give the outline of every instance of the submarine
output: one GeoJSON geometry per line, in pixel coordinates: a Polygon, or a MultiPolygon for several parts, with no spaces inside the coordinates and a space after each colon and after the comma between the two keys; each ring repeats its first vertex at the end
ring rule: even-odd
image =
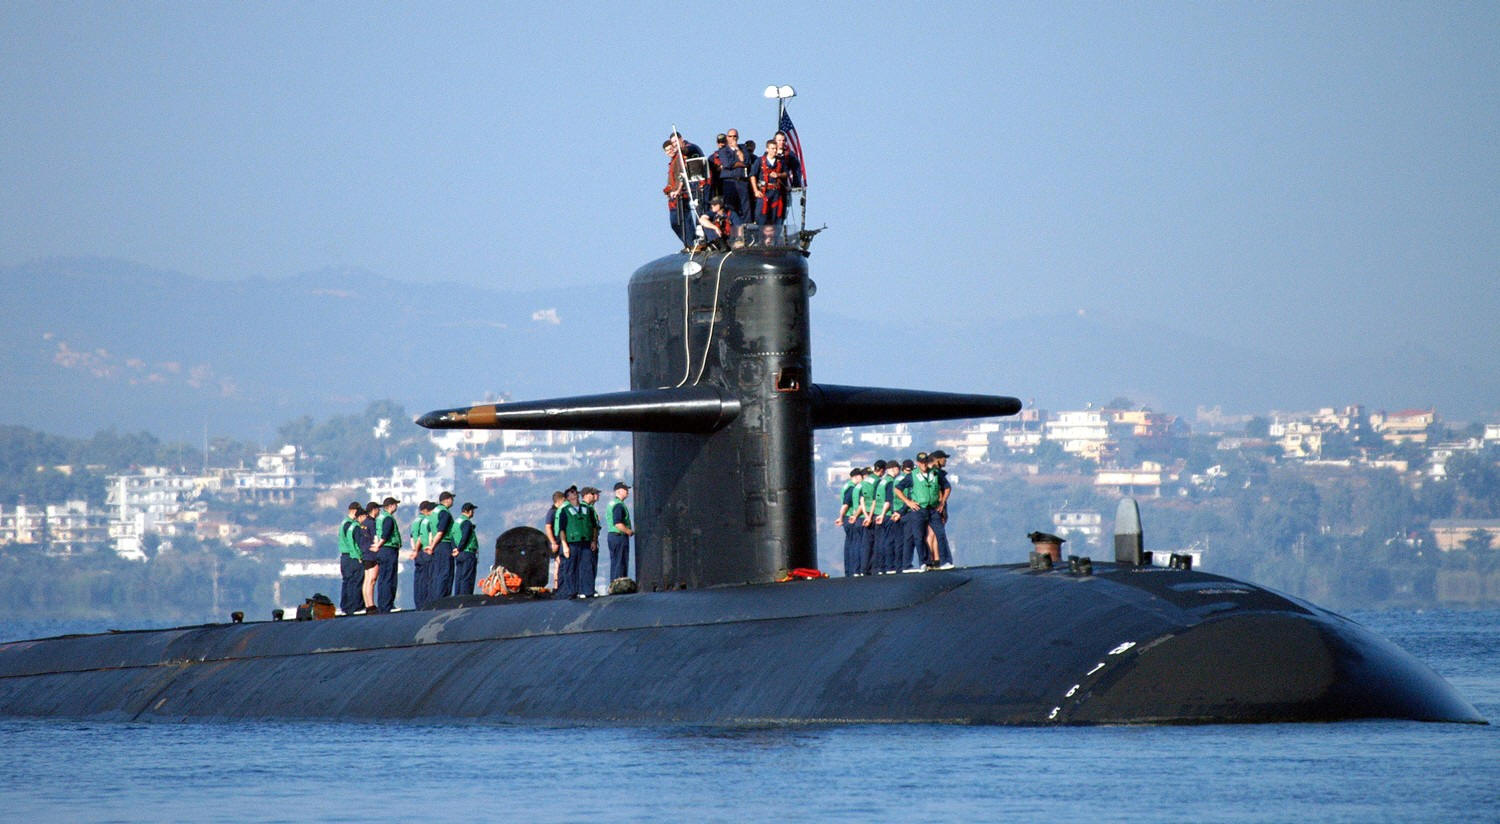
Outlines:
{"type": "Polygon", "coordinates": [[[717,724],[893,722],[1038,725],[1293,722],[1374,718],[1486,723],[1474,707],[1426,665],[1358,623],[1293,597],[1187,565],[1151,565],[1134,501],[1122,500],[1114,558],[1014,564],[852,578],[799,578],[792,571],[817,568],[812,437],[817,428],[1015,414],[1022,405],[1013,397],[815,383],[810,348],[810,232],[798,232],[766,244],[669,254],[639,268],[629,281],[629,390],[589,396],[437,410],[418,419],[423,427],[616,430],[634,433],[637,592],[582,600],[471,596],[444,599],[423,610],[325,620],[239,623],[40,639],[0,644],[0,715],[126,720],[253,719],[420,719],[508,723],[717,724]]]}

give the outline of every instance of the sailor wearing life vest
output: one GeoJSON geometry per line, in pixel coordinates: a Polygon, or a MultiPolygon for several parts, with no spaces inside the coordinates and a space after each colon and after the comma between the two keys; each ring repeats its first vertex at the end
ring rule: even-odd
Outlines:
{"type": "Polygon", "coordinates": [[[348,505],[346,517],[338,529],[341,584],[339,605],[344,614],[349,615],[355,614],[362,607],[361,588],[363,578],[363,571],[360,552],[356,546],[354,532],[358,524],[357,515],[362,509],[359,502],[352,502],[348,505]]]}
{"type": "Polygon", "coordinates": [[[580,490],[580,501],[583,506],[590,525],[590,530],[585,549],[579,553],[579,560],[576,570],[578,592],[585,597],[595,597],[599,554],[599,544],[598,540],[601,530],[601,522],[596,505],[601,495],[601,490],[590,486],[580,490]]]}
{"type": "Polygon", "coordinates": [[[554,531],[559,541],[561,558],[559,567],[556,597],[561,598],[584,597],[579,572],[579,566],[582,553],[586,551],[594,531],[594,525],[587,513],[592,508],[584,507],[579,500],[580,490],[575,486],[569,486],[565,492],[566,504],[557,510],[554,531]]]}
{"type": "Polygon", "coordinates": [[[910,508],[898,493],[905,483],[904,489],[910,490],[909,478],[915,466],[913,459],[904,459],[900,465],[900,470],[890,488],[893,498],[893,508],[902,518],[897,536],[896,569],[903,570],[912,568],[915,562],[916,545],[912,538],[910,524],[906,519],[910,514],[910,508]]]}
{"type": "Polygon", "coordinates": [[[903,505],[893,494],[893,488],[900,471],[899,463],[895,459],[886,462],[885,475],[877,482],[876,493],[877,516],[876,563],[875,573],[890,574],[900,571],[899,555],[902,545],[901,537],[906,529],[901,522],[903,505]]]}
{"type": "Polygon", "coordinates": [[[857,570],[857,537],[859,533],[859,511],[857,505],[857,491],[863,479],[864,471],[862,467],[851,467],[849,473],[850,477],[841,490],[839,513],[835,520],[835,526],[841,526],[844,531],[844,568],[846,576],[853,576],[857,570]]]}
{"type": "Polygon", "coordinates": [[[789,183],[789,165],[774,142],[767,146],[765,154],[757,160],[751,176],[751,185],[759,205],[756,214],[757,221],[763,226],[780,226],[785,220],[786,200],[789,183]]]}
{"type": "Polygon", "coordinates": [[[417,517],[409,528],[412,545],[409,560],[413,561],[414,568],[413,593],[413,605],[420,610],[426,604],[428,597],[431,563],[430,530],[431,525],[430,516],[434,503],[425,499],[419,504],[417,517]]]}
{"type": "Polygon", "coordinates": [[[736,215],[728,209],[723,198],[717,196],[710,199],[709,206],[709,211],[700,217],[700,224],[704,230],[704,238],[706,242],[713,242],[723,240],[726,244],[738,237],[740,223],[736,215]]]}
{"type": "Polygon", "coordinates": [[[381,504],[381,509],[377,514],[375,524],[376,559],[378,571],[376,585],[376,606],[379,612],[390,612],[394,607],[397,589],[397,570],[399,554],[402,545],[400,528],[394,516],[400,502],[395,497],[386,497],[381,504]]]}
{"type": "Polygon", "coordinates": [[[429,602],[449,596],[452,590],[453,570],[453,561],[454,519],[451,511],[454,495],[449,491],[444,491],[439,496],[437,505],[430,516],[431,526],[431,567],[429,571],[429,589],[426,595],[429,602]]]}
{"type": "Polygon", "coordinates": [[[858,492],[859,508],[861,514],[856,563],[856,575],[866,575],[871,573],[877,532],[876,515],[875,490],[877,479],[884,472],[884,461],[876,461],[870,469],[866,471],[858,492]]]}
{"type": "Polygon", "coordinates": [[[912,512],[902,519],[908,523],[908,539],[914,542],[923,556],[923,563],[926,568],[931,569],[939,567],[937,542],[934,530],[942,530],[942,523],[937,510],[941,497],[937,474],[931,470],[928,453],[920,453],[916,456],[914,472],[900,480],[894,490],[912,512]]]}
{"type": "Polygon", "coordinates": [[[608,545],[610,556],[610,581],[629,577],[629,566],[630,544],[633,529],[629,508],[625,502],[629,495],[630,486],[622,482],[618,482],[613,486],[614,499],[608,507],[609,516],[608,545]]]}
{"type": "Polygon", "coordinates": [[[454,523],[454,545],[453,556],[454,562],[453,595],[473,595],[477,571],[477,553],[479,542],[472,518],[476,508],[473,503],[466,502],[461,508],[459,517],[454,523]]]}
{"type": "Polygon", "coordinates": [[[668,160],[667,181],[663,191],[667,198],[669,221],[673,234],[681,240],[685,247],[690,245],[694,235],[690,221],[687,216],[689,212],[687,199],[690,195],[682,170],[682,166],[677,143],[670,138],[661,145],[668,160]]]}

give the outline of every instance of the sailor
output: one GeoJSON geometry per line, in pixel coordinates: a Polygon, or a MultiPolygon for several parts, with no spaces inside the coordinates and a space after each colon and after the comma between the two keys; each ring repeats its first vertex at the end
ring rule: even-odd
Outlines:
{"type": "Polygon", "coordinates": [[[677,143],[671,137],[661,145],[668,160],[667,183],[662,190],[667,197],[669,220],[672,231],[682,242],[685,250],[690,246],[694,235],[690,220],[687,199],[689,195],[682,170],[677,143]]]}
{"type": "Polygon", "coordinates": [[[579,490],[577,486],[570,486],[564,491],[566,503],[557,510],[554,531],[559,541],[561,557],[558,574],[558,585],[555,591],[557,598],[582,597],[577,573],[579,557],[586,546],[592,534],[592,527],[579,501],[579,490]]]}
{"type": "Polygon", "coordinates": [[[937,476],[940,495],[937,511],[938,524],[933,527],[937,539],[940,568],[948,569],[954,566],[949,543],[946,533],[949,512],[948,505],[951,489],[946,470],[946,464],[949,454],[941,450],[936,450],[928,455],[937,476]]]}
{"type": "Polygon", "coordinates": [[[852,576],[857,570],[857,537],[859,533],[857,502],[857,491],[863,479],[863,467],[854,466],[849,470],[849,479],[841,489],[839,514],[835,519],[835,526],[842,526],[844,533],[844,562],[845,576],[852,576]]]}
{"type": "Polygon", "coordinates": [[[940,499],[936,474],[930,468],[929,456],[925,452],[916,455],[914,472],[900,482],[906,487],[898,486],[896,492],[902,495],[911,512],[904,520],[909,522],[910,536],[923,551],[923,564],[926,569],[935,569],[939,566],[937,543],[933,528],[934,521],[941,530],[941,521],[936,515],[936,508],[940,499]]]}
{"type": "Polygon", "coordinates": [[[395,517],[400,501],[393,497],[387,497],[382,501],[381,510],[376,519],[375,530],[378,549],[376,554],[379,565],[377,582],[376,605],[380,612],[391,612],[394,608],[397,591],[397,575],[399,554],[402,544],[399,525],[395,517]]]}
{"type": "Polygon", "coordinates": [[[453,581],[453,595],[473,595],[477,569],[477,553],[479,542],[472,518],[476,508],[473,503],[467,502],[461,507],[459,518],[455,521],[453,529],[454,540],[453,561],[454,566],[453,581]]]}
{"type": "Polygon", "coordinates": [[[910,508],[898,493],[898,489],[910,490],[910,477],[915,465],[913,459],[904,459],[900,465],[900,471],[890,488],[893,498],[893,511],[901,517],[900,529],[897,535],[898,546],[896,554],[896,566],[897,570],[910,569],[914,563],[914,554],[916,545],[912,539],[910,525],[904,520],[910,513],[910,508]]]}
{"type": "Polygon", "coordinates": [[[578,589],[584,597],[595,597],[597,589],[596,582],[599,552],[598,538],[601,531],[601,524],[596,505],[601,495],[601,490],[590,486],[580,490],[580,500],[590,525],[590,534],[584,550],[580,552],[576,572],[578,589]]]}
{"type": "Polygon", "coordinates": [[[709,210],[698,219],[704,230],[704,241],[710,243],[722,240],[726,246],[731,242],[738,239],[740,222],[737,216],[728,209],[723,198],[716,196],[709,200],[709,210]]]}
{"type": "Polygon", "coordinates": [[[737,129],[730,129],[725,133],[726,141],[713,153],[712,162],[718,171],[719,192],[727,209],[736,216],[740,225],[749,221],[753,207],[750,197],[749,176],[750,168],[755,159],[753,154],[738,143],[739,134],[737,129]]]}
{"type": "Polygon", "coordinates": [[[788,184],[788,166],[779,153],[778,147],[773,143],[767,146],[766,153],[756,161],[751,173],[750,183],[758,204],[756,219],[761,226],[779,226],[784,222],[788,184]]]}
{"type": "Polygon", "coordinates": [[[432,567],[429,580],[430,584],[429,599],[434,600],[448,597],[452,590],[454,564],[453,549],[453,540],[455,536],[453,531],[454,519],[451,512],[454,496],[451,491],[443,491],[439,496],[437,505],[430,516],[431,523],[432,567]]]}
{"type": "Polygon", "coordinates": [[[347,615],[352,615],[360,609],[361,603],[360,589],[363,578],[363,568],[360,562],[360,553],[354,542],[353,530],[358,524],[357,515],[363,511],[361,505],[358,501],[348,504],[345,518],[338,528],[341,582],[340,599],[340,610],[347,615]]]}
{"type": "Polygon", "coordinates": [[[884,474],[885,464],[884,460],[877,460],[865,473],[859,492],[862,515],[856,575],[867,575],[872,572],[874,561],[875,541],[877,532],[875,491],[878,478],[884,474]]]}
{"type": "Polygon", "coordinates": [[[708,194],[710,198],[722,195],[721,186],[721,170],[717,159],[718,151],[726,146],[727,140],[726,134],[720,132],[715,139],[716,149],[708,158],[708,167],[709,185],[708,194]]]}
{"type": "Polygon", "coordinates": [[[361,608],[365,614],[373,614],[376,610],[375,589],[378,575],[377,546],[375,528],[375,516],[379,511],[379,504],[372,501],[367,504],[357,525],[352,531],[355,537],[355,543],[361,553],[361,608]]]}
{"type": "Polygon", "coordinates": [[[875,463],[876,471],[872,502],[872,517],[873,534],[871,560],[869,574],[880,574],[885,572],[889,533],[886,522],[891,500],[889,493],[890,478],[888,472],[890,465],[887,461],[881,460],[875,463]]]}
{"type": "Polygon", "coordinates": [[[559,585],[558,577],[559,563],[559,543],[557,534],[555,530],[555,521],[558,510],[564,505],[566,499],[563,491],[553,491],[551,506],[545,517],[543,531],[547,538],[549,545],[549,588],[555,592],[559,585]]]}
{"type": "Polygon", "coordinates": [[[882,517],[878,518],[877,553],[878,561],[876,571],[882,574],[891,574],[899,571],[898,554],[903,546],[900,537],[905,528],[900,522],[900,514],[896,508],[901,502],[893,495],[893,487],[898,478],[900,470],[899,462],[893,459],[886,462],[885,474],[877,484],[876,495],[876,505],[882,517]]]}
{"type": "Polygon", "coordinates": [[[679,151],[682,161],[682,170],[686,178],[690,181],[688,185],[692,204],[699,213],[706,211],[710,192],[708,165],[707,159],[700,147],[678,134],[674,134],[672,138],[679,147],[679,151]]]}
{"type": "Polygon", "coordinates": [[[430,543],[430,516],[434,505],[432,501],[422,500],[418,508],[418,515],[410,527],[410,535],[413,544],[409,558],[414,563],[413,584],[413,603],[415,608],[422,609],[429,600],[432,550],[430,543]]]}
{"type": "Polygon", "coordinates": [[[630,487],[622,481],[614,484],[613,490],[614,498],[609,507],[609,515],[607,520],[610,524],[607,541],[610,555],[610,571],[609,576],[611,581],[629,577],[630,542],[633,531],[629,508],[625,502],[629,495],[630,487]]]}

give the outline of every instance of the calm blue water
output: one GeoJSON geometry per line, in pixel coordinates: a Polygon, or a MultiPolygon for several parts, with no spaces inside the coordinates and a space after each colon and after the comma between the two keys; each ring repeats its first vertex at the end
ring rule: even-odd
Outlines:
{"type": "MultiPolygon", "coordinates": [[[[0,819],[10,821],[407,820],[462,816],[530,821],[739,820],[787,819],[829,821],[907,820],[1292,821],[1500,821],[1500,727],[1394,722],[1149,728],[973,728],[942,726],[879,726],[734,728],[630,728],[298,723],[114,724],[44,721],[0,722],[0,819]]],[[[1500,719],[1500,611],[1360,613],[1352,616],[1411,651],[1445,676],[1490,719],[1500,719]]],[[[15,624],[0,626],[0,638],[31,637],[38,633],[15,624]]]]}

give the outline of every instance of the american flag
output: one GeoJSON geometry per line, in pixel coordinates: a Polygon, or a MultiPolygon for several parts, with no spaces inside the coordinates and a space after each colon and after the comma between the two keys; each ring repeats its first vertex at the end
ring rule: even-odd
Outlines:
{"type": "Polygon", "coordinates": [[[785,134],[792,153],[797,159],[797,165],[800,172],[800,182],[802,186],[806,186],[807,180],[807,174],[805,160],[798,135],[790,117],[783,108],[779,124],[779,130],[785,134]]]}

